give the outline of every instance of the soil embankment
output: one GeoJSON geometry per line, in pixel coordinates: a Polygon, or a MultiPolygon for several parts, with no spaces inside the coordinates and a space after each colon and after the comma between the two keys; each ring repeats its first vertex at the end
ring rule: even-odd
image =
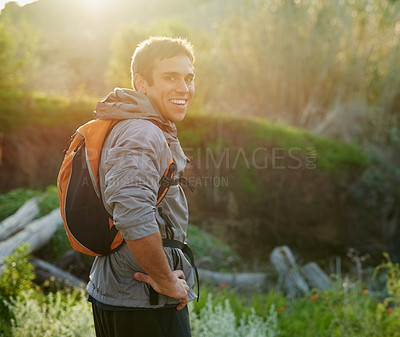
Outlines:
{"type": "Polygon", "coordinates": [[[9,133],[3,134],[1,138],[0,163],[0,192],[3,193],[9,190],[22,187],[42,188],[51,184],[55,184],[58,170],[61,164],[63,156],[63,150],[67,146],[69,138],[74,131],[73,126],[65,127],[61,126],[55,127],[48,127],[39,125],[27,125],[13,133],[9,133]]]}

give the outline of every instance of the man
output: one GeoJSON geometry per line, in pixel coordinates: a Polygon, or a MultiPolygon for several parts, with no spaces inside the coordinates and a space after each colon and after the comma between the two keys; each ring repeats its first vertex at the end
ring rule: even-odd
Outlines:
{"type": "Polygon", "coordinates": [[[114,224],[121,233],[126,242],[119,250],[108,256],[96,257],[90,275],[88,286],[89,299],[92,303],[96,333],[97,337],[166,336],[191,336],[187,303],[196,298],[193,288],[194,282],[193,270],[181,249],[163,244],[163,239],[185,242],[188,220],[188,210],[185,196],[179,181],[187,161],[177,138],[175,123],[183,120],[194,95],[194,57],[192,47],[185,39],[151,38],[138,45],[134,53],[131,66],[133,90],[117,88],[104,99],[96,105],[96,118],[121,120],[111,131],[103,146],[99,170],[101,192],[104,206],[113,217],[114,224]],[[162,201],[156,206],[160,181],[172,158],[176,169],[174,179],[162,201]]]}

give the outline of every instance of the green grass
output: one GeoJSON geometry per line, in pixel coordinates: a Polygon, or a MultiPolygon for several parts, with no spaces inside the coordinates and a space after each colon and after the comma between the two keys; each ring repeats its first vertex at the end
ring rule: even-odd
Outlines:
{"type": "Polygon", "coordinates": [[[96,100],[92,98],[73,100],[65,97],[51,96],[38,93],[28,93],[20,91],[2,89],[0,92],[0,132],[12,132],[28,124],[34,124],[50,126],[69,125],[78,125],[92,119],[92,112],[95,106],[96,100]]]}
{"type": "Polygon", "coordinates": [[[362,170],[369,166],[370,162],[366,154],[358,147],[339,141],[314,135],[305,130],[280,123],[272,124],[268,120],[250,117],[219,115],[206,115],[197,113],[186,117],[184,121],[178,124],[178,133],[181,143],[184,147],[209,148],[215,153],[216,141],[221,148],[232,147],[242,147],[250,159],[253,150],[258,147],[270,147],[282,149],[286,151],[293,150],[299,150],[305,157],[309,148],[314,149],[317,157],[316,169],[333,174],[353,169],[362,170]]]}

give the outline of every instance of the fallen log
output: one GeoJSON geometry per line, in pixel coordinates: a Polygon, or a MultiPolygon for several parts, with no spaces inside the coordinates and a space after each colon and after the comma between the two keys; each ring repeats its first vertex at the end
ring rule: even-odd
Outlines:
{"type": "Polygon", "coordinates": [[[219,287],[224,287],[229,285],[231,287],[241,291],[264,291],[270,288],[269,280],[270,274],[264,273],[227,273],[217,272],[199,268],[198,270],[199,272],[200,280],[219,287]]]}
{"type": "Polygon", "coordinates": [[[321,289],[326,289],[330,287],[333,283],[332,281],[326,273],[314,262],[310,262],[305,265],[301,268],[301,273],[307,282],[310,286],[311,287],[321,289]]]}
{"type": "Polygon", "coordinates": [[[76,287],[80,287],[84,288],[86,286],[86,282],[63,270],[49,263],[37,258],[33,258],[31,262],[35,269],[36,279],[37,282],[42,283],[48,280],[53,281],[58,285],[64,288],[73,286],[76,287]]]}
{"type": "Polygon", "coordinates": [[[47,215],[30,223],[22,230],[13,236],[4,241],[0,242],[0,266],[4,258],[12,254],[17,247],[24,243],[28,243],[31,250],[33,252],[45,245],[51,238],[58,228],[63,223],[59,209],[56,209],[47,215]]]}
{"type": "Polygon", "coordinates": [[[299,294],[309,293],[309,286],[303,278],[299,271],[296,261],[290,249],[286,246],[281,246],[274,249],[270,255],[270,259],[272,264],[279,275],[278,284],[278,288],[282,288],[290,299],[291,298],[299,294]]]}
{"type": "Polygon", "coordinates": [[[17,212],[12,215],[4,220],[0,224],[0,242],[10,237],[22,229],[32,221],[39,213],[38,200],[38,196],[29,200],[20,207],[17,212]]]}

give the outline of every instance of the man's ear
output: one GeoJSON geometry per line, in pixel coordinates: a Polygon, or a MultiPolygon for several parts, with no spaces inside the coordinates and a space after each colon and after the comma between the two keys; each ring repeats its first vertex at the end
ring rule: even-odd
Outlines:
{"type": "Polygon", "coordinates": [[[146,95],[147,93],[147,86],[148,86],[147,82],[142,75],[138,74],[135,74],[133,80],[134,87],[137,91],[142,93],[146,95]]]}

